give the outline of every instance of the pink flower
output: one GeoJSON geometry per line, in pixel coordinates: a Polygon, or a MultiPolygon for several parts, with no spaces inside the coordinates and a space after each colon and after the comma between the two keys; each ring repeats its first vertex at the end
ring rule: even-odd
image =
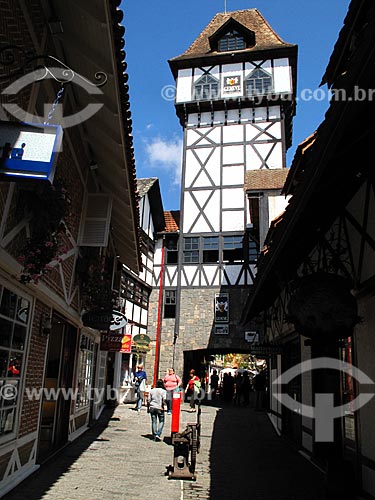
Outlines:
{"type": "Polygon", "coordinates": [[[19,263],[24,263],[25,261],[25,257],[24,255],[20,255],[17,259],[19,263]]]}
{"type": "Polygon", "coordinates": [[[48,241],[45,243],[45,247],[53,247],[54,244],[52,243],[54,242],[48,241]]]}

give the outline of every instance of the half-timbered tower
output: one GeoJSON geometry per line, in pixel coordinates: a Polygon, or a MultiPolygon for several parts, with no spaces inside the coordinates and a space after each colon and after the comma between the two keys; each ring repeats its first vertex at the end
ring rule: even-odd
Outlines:
{"type": "Polygon", "coordinates": [[[229,349],[246,350],[245,331],[238,326],[243,303],[255,276],[257,256],[270,222],[285,208],[285,198],[279,195],[285,179],[285,153],[291,142],[292,119],[295,109],[295,92],[297,47],[284,42],[269,25],[257,9],[217,14],[184,54],[170,60],[170,66],[176,81],[176,111],[184,132],[181,199],[181,214],[177,261],[173,266],[175,274],[166,262],[164,268],[164,298],[172,294],[176,304],[173,326],[164,315],[162,326],[162,347],[167,350],[166,340],[174,338],[174,356],[169,352],[165,354],[166,363],[176,362],[176,369],[182,370],[184,351],[186,370],[199,362],[197,357],[188,355],[190,351],[229,349]],[[252,174],[257,177],[252,183],[252,174]]]}

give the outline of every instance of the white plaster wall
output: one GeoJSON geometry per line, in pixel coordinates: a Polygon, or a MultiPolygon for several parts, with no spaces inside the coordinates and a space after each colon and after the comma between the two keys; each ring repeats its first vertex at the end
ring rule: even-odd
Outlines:
{"type": "Polygon", "coordinates": [[[285,209],[288,203],[289,197],[286,198],[282,195],[274,196],[276,195],[269,195],[268,199],[269,217],[269,222],[270,222],[280,215],[285,209]]]}
{"type": "Polygon", "coordinates": [[[242,125],[230,125],[232,126],[223,127],[223,143],[243,142],[244,140],[244,126],[242,125]]]}
{"type": "Polygon", "coordinates": [[[240,231],[244,230],[244,215],[243,211],[226,211],[222,213],[222,231],[240,231]]]}
{"type": "Polygon", "coordinates": [[[235,165],[233,166],[225,166],[223,167],[222,178],[222,183],[225,187],[225,185],[229,185],[244,184],[244,166],[242,165],[235,165]]]}
{"type": "Polygon", "coordinates": [[[158,241],[157,239],[155,246],[154,261],[154,265],[161,265],[162,257],[162,247],[163,243],[161,239],[159,239],[158,241]]]}
{"type": "Polygon", "coordinates": [[[192,69],[182,69],[178,71],[178,75],[176,83],[176,103],[186,102],[192,100],[192,69]]]}
{"type": "Polygon", "coordinates": [[[245,209],[245,193],[242,187],[240,188],[233,188],[229,189],[229,188],[223,190],[222,195],[222,209],[235,208],[241,208],[245,209]]]}
{"type": "Polygon", "coordinates": [[[289,60],[286,58],[279,59],[274,59],[274,93],[292,93],[291,69],[289,64],[289,60]]]}
{"type": "Polygon", "coordinates": [[[226,165],[235,164],[239,164],[244,163],[244,147],[242,146],[237,146],[233,145],[235,146],[223,146],[223,164],[228,164],[226,165]]]}

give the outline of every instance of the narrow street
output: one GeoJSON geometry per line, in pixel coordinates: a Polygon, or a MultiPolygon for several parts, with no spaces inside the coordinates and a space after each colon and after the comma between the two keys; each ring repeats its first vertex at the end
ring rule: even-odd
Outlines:
{"type": "MultiPolygon", "coordinates": [[[[228,406],[202,406],[201,423],[201,449],[197,459],[197,482],[170,480],[164,475],[166,465],[172,464],[173,450],[170,444],[170,416],[166,416],[166,423],[162,442],[155,442],[150,439],[150,419],[144,407],[139,414],[131,409],[133,405],[123,403],[114,410],[105,410],[98,424],[88,431],[82,438],[66,447],[63,451],[41,467],[37,473],[3,498],[7,500],[84,500],[146,500],[150,498],[174,500],[233,500],[242,499],[263,500],[324,500],[324,477],[318,470],[281,438],[277,436],[265,412],[256,412],[251,408],[228,406]]],[[[184,403],[181,414],[181,431],[185,428],[186,422],[195,422],[196,414],[187,413],[188,405],[184,403]]]]}

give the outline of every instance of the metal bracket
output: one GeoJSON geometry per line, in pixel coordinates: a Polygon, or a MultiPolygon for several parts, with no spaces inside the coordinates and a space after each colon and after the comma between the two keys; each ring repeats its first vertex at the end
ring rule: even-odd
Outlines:
{"type": "Polygon", "coordinates": [[[31,51],[15,45],[8,44],[0,48],[0,67],[7,69],[0,76],[0,81],[10,80],[14,77],[25,75],[32,72],[36,72],[35,77],[35,81],[41,81],[47,78],[52,78],[59,83],[64,84],[73,81],[73,79],[78,77],[90,85],[100,87],[106,84],[108,80],[108,76],[104,72],[100,71],[94,74],[95,84],[76,72],[71,68],[54,56],[47,54],[38,55],[31,51]]]}

